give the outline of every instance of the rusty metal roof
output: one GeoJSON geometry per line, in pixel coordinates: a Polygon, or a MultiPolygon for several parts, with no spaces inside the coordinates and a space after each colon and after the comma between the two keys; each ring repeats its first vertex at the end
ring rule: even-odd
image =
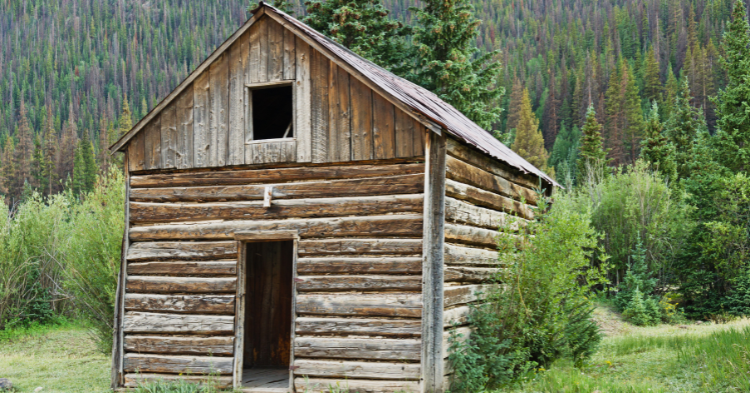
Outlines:
{"type": "Polygon", "coordinates": [[[531,173],[545,180],[555,186],[560,187],[553,179],[524,159],[476,124],[455,108],[441,99],[434,93],[403,78],[399,77],[367,60],[325,36],[293,17],[261,1],[259,8],[265,7],[278,15],[304,33],[310,38],[328,50],[357,71],[407,106],[439,125],[451,135],[479,150],[525,173],[531,173]]]}

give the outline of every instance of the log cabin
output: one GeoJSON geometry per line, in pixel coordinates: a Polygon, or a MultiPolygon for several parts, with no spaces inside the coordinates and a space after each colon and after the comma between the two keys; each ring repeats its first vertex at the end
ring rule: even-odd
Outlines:
{"type": "Polygon", "coordinates": [[[125,390],[152,379],[206,380],[248,392],[319,392],[338,385],[354,392],[443,392],[448,388],[447,341],[451,329],[465,329],[469,305],[480,298],[483,286],[498,266],[495,236],[512,215],[521,221],[532,218],[540,189],[550,190],[556,183],[434,94],[367,61],[290,16],[261,2],[252,17],[111,148],[111,152],[123,152],[126,172],[126,224],[116,304],[111,387],[125,390]]]}

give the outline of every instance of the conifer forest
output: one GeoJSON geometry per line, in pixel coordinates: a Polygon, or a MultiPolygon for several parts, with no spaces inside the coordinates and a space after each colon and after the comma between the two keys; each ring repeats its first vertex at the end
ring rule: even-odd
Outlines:
{"type": "MultiPolygon", "coordinates": [[[[492,280],[509,284],[510,291],[490,290],[486,308],[478,308],[470,320],[477,333],[468,341],[453,340],[451,360],[456,378],[451,391],[472,392],[514,387],[562,358],[580,370],[596,357],[604,339],[593,319],[596,308],[607,307],[632,326],[680,325],[703,321],[719,324],[750,317],[750,27],[746,0],[274,0],[268,2],[385,69],[437,94],[526,160],[554,178],[562,187],[546,195],[529,224],[513,226],[518,243],[497,242],[504,270],[492,280]]],[[[249,0],[0,0],[0,222],[0,348],[3,332],[66,319],[83,321],[103,354],[112,349],[113,311],[125,218],[123,156],[107,149],[150,111],[248,19],[257,3],[249,0]]],[[[747,388],[747,364],[736,377],[729,376],[708,391],[740,391],[747,388]]]]}

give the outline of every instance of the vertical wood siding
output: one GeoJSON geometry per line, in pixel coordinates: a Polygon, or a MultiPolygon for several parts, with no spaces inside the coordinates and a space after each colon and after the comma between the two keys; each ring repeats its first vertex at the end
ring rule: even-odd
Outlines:
{"type": "Polygon", "coordinates": [[[205,70],[184,92],[148,124],[140,134],[132,139],[128,146],[130,171],[236,166],[263,163],[302,162],[327,163],[365,160],[420,157],[424,155],[424,126],[363,84],[281,25],[268,17],[262,17],[205,70]],[[288,154],[288,143],[276,146],[277,141],[257,142],[271,147],[253,146],[252,114],[252,93],[244,87],[249,84],[282,81],[293,81],[294,91],[293,101],[295,134],[293,154],[288,154]],[[258,151],[284,151],[282,154],[258,155],[258,151]]]}

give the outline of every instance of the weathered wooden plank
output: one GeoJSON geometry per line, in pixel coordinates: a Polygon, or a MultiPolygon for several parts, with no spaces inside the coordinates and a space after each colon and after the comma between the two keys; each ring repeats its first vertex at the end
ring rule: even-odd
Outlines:
{"type": "Polygon", "coordinates": [[[483,299],[494,284],[486,284],[482,285],[467,285],[446,287],[444,291],[444,305],[446,308],[458,305],[466,304],[483,299]]]}
{"type": "Polygon", "coordinates": [[[399,109],[395,109],[395,157],[411,157],[415,156],[414,152],[415,150],[413,134],[416,132],[415,128],[416,124],[410,116],[399,109]]]}
{"type": "Polygon", "coordinates": [[[209,141],[213,147],[210,151],[209,158],[209,166],[214,167],[221,166],[225,166],[228,154],[228,133],[229,79],[229,56],[226,54],[219,57],[210,67],[209,112],[209,141]]]}
{"type": "Polygon", "coordinates": [[[420,257],[405,257],[356,258],[325,257],[321,258],[299,258],[297,261],[297,274],[333,274],[337,273],[358,274],[421,274],[422,270],[422,262],[420,257]]]}
{"type": "Polygon", "coordinates": [[[454,266],[444,268],[444,276],[446,282],[479,283],[487,282],[493,280],[500,269],[498,268],[454,266]]]}
{"type": "Polygon", "coordinates": [[[423,274],[424,279],[423,292],[424,301],[422,319],[423,324],[421,356],[422,358],[424,391],[445,391],[442,381],[444,365],[439,339],[442,333],[444,268],[443,259],[443,249],[445,225],[445,181],[446,165],[445,136],[430,133],[427,142],[426,153],[425,218],[423,236],[423,274]]]}
{"type": "Polygon", "coordinates": [[[308,378],[294,378],[295,390],[299,392],[316,393],[330,393],[333,387],[340,387],[350,392],[367,393],[387,393],[410,392],[420,392],[420,384],[418,381],[368,380],[358,380],[346,378],[334,379],[308,378]]]}
{"type": "Polygon", "coordinates": [[[423,156],[425,153],[425,141],[428,133],[432,132],[419,122],[413,118],[410,120],[414,123],[414,127],[412,137],[413,148],[412,150],[414,157],[423,156]]]}
{"type": "Polygon", "coordinates": [[[283,42],[283,79],[289,80],[290,79],[295,79],[296,74],[295,71],[296,60],[295,51],[295,43],[296,37],[293,32],[282,27],[281,29],[284,35],[283,42]]]}
{"type": "Polygon", "coordinates": [[[446,265],[482,266],[499,266],[499,256],[497,251],[484,249],[466,247],[450,244],[446,244],[444,250],[444,261],[446,265]]]}
{"type": "Polygon", "coordinates": [[[444,328],[460,325],[464,325],[469,323],[469,317],[472,309],[471,306],[460,306],[445,310],[443,314],[444,320],[444,328]]]}
{"type": "Polygon", "coordinates": [[[328,151],[328,162],[337,162],[348,161],[351,159],[350,144],[351,127],[349,91],[349,78],[346,72],[338,68],[335,64],[331,64],[330,69],[329,80],[331,81],[329,89],[329,128],[328,151]]]}
{"type": "Polygon", "coordinates": [[[137,312],[126,312],[124,319],[124,331],[127,333],[159,333],[192,334],[231,334],[234,330],[234,316],[210,315],[176,314],[137,312]]]}
{"type": "Polygon", "coordinates": [[[208,382],[208,381],[218,388],[232,388],[232,376],[221,376],[211,375],[205,376],[170,374],[144,373],[128,373],[130,374],[125,374],[123,387],[128,388],[136,388],[140,387],[144,384],[151,382],[164,381],[171,381],[184,380],[196,383],[208,382]]]}
{"type": "Polygon", "coordinates": [[[311,124],[312,156],[312,162],[327,162],[328,158],[327,150],[328,146],[329,122],[329,76],[330,60],[318,51],[311,51],[311,88],[312,92],[311,101],[311,106],[312,120],[311,124]]]}
{"type": "Polygon", "coordinates": [[[136,227],[131,228],[130,233],[132,241],[182,239],[233,239],[235,231],[245,231],[298,230],[301,238],[324,237],[357,236],[421,236],[422,230],[422,215],[390,215],[384,216],[326,218],[315,218],[298,220],[246,221],[237,221],[212,223],[199,223],[188,225],[159,225],[136,227]]]}
{"type": "Polygon", "coordinates": [[[370,362],[350,361],[333,361],[301,359],[296,359],[294,363],[295,368],[294,373],[297,375],[303,375],[312,377],[343,378],[390,379],[403,380],[418,380],[420,375],[420,364],[396,363],[370,362]]]}
{"type": "Polygon", "coordinates": [[[458,199],[467,201],[477,205],[484,206],[496,210],[515,213],[526,219],[533,219],[533,210],[527,205],[504,196],[480,189],[476,187],[453,180],[446,179],[446,195],[458,199]]]}
{"type": "Polygon", "coordinates": [[[372,91],[356,78],[350,78],[351,110],[351,130],[352,160],[370,160],[374,158],[373,149],[372,100],[372,91]]]}
{"type": "Polygon", "coordinates": [[[138,294],[128,293],[125,297],[125,310],[132,311],[167,312],[180,313],[209,314],[233,314],[235,305],[235,297],[231,295],[174,295],[138,294]]]}
{"type": "Polygon", "coordinates": [[[225,241],[217,242],[214,241],[210,242],[140,242],[132,243],[128,249],[127,258],[130,262],[137,261],[141,261],[171,259],[204,259],[233,258],[237,258],[237,243],[234,241],[225,241]]]}
{"type": "Polygon", "coordinates": [[[165,169],[176,168],[177,130],[176,114],[177,108],[176,103],[169,106],[163,110],[160,116],[160,128],[161,152],[160,157],[161,159],[160,168],[165,169]]]}
{"type": "Polygon", "coordinates": [[[324,217],[335,217],[359,214],[364,215],[382,215],[390,213],[418,213],[422,211],[423,205],[423,199],[421,195],[408,194],[402,195],[363,197],[355,198],[323,198],[275,200],[270,207],[265,207],[263,201],[240,202],[217,202],[197,204],[193,203],[183,204],[136,202],[131,203],[130,219],[132,223],[173,222],[190,221],[201,221],[222,219],[233,220],[243,219],[248,220],[274,220],[287,218],[324,217]]]}
{"type": "Polygon", "coordinates": [[[230,48],[229,54],[228,119],[228,135],[227,140],[228,146],[227,165],[240,165],[245,163],[244,145],[245,139],[245,76],[245,71],[248,52],[249,38],[249,33],[247,33],[237,41],[237,43],[230,48]]]}
{"type": "Polygon", "coordinates": [[[524,219],[509,215],[506,213],[469,204],[460,200],[448,197],[445,202],[446,221],[456,223],[464,224],[489,229],[503,229],[516,230],[521,226],[525,226],[527,222],[524,219]]]}
{"type": "MultiPolygon", "coordinates": [[[[311,124],[312,118],[311,97],[312,93],[311,78],[311,60],[310,47],[301,38],[295,37],[296,72],[295,111],[295,134],[297,141],[297,162],[312,162],[312,135],[311,124]]],[[[285,29],[287,33],[292,33],[285,29]]]]}
{"type": "Polygon", "coordinates": [[[249,28],[249,56],[248,67],[246,67],[246,82],[248,84],[261,82],[261,75],[260,77],[261,70],[260,65],[261,59],[260,30],[264,25],[264,21],[260,20],[249,28]]]}
{"type": "Polygon", "coordinates": [[[394,105],[378,94],[373,93],[373,106],[372,110],[373,116],[374,159],[386,159],[396,157],[395,144],[395,109],[394,105]]]}
{"type": "Polygon", "coordinates": [[[450,179],[478,187],[485,190],[512,198],[515,200],[523,200],[527,203],[534,205],[537,203],[538,195],[531,189],[517,185],[500,176],[495,175],[485,170],[462,161],[451,156],[448,156],[446,161],[447,167],[447,175],[450,179]]]}
{"type": "Polygon", "coordinates": [[[161,116],[157,116],[144,130],[145,136],[145,140],[144,169],[148,170],[159,169],[161,165],[161,133],[160,120],[161,116]]]}
{"type": "Polygon", "coordinates": [[[218,171],[184,173],[158,174],[138,176],[133,176],[131,180],[131,187],[137,188],[152,187],[161,187],[231,185],[243,185],[255,183],[285,182],[322,179],[329,180],[401,175],[424,173],[424,164],[420,163],[412,164],[366,165],[329,166],[309,167],[279,168],[244,170],[218,171]]]}
{"type": "Polygon", "coordinates": [[[157,335],[129,335],[125,337],[125,349],[129,352],[163,354],[198,355],[218,356],[225,355],[231,356],[233,354],[234,338],[230,336],[208,337],[163,336],[157,335]]]}
{"type": "Polygon", "coordinates": [[[193,152],[194,167],[208,167],[211,150],[215,149],[209,137],[209,111],[210,107],[209,92],[210,83],[209,70],[207,70],[197,78],[193,84],[193,131],[194,139],[193,143],[194,153],[193,152]]]}
{"type": "Polygon", "coordinates": [[[362,338],[296,337],[294,341],[294,357],[361,359],[394,360],[408,361],[409,360],[420,360],[421,343],[420,339],[362,338]]]}
{"type": "Polygon", "coordinates": [[[148,202],[198,202],[252,200],[262,200],[267,186],[272,187],[272,200],[296,198],[352,197],[357,196],[381,195],[416,194],[423,192],[424,188],[424,176],[420,174],[413,175],[393,176],[345,180],[318,181],[295,183],[283,183],[263,185],[211,186],[164,188],[142,188],[131,190],[131,201],[148,202]]]}
{"type": "Polygon", "coordinates": [[[203,277],[177,277],[155,276],[129,276],[126,285],[126,291],[130,293],[225,293],[236,291],[236,277],[209,278],[203,277]]]}
{"type": "Polygon", "coordinates": [[[265,140],[257,142],[246,143],[244,147],[245,157],[245,164],[251,164],[274,163],[286,163],[295,162],[297,153],[296,148],[296,140],[292,139],[282,139],[280,140],[265,140]]]}
{"type": "Polygon", "coordinates": [[[450,224],[445,224],[445,239],[454,242],[466,244],[477,245],[492,248],[496,248],[497,246],[498,236],[501,234],[496,230],[492,230],[462,225],[450,224]]]}
{"type": "Polygon", "coordinates": [[[258,33],[259,57],[257,68],[258,66],[258,78],[257,82],[268,82],[269,80],[268,60],[269,54],[269,27],[271,19],[267,17],[258,20],[258,33]]]}
{"type": "Polygon", "coordinates": [[[269,19],[266,22],[268,26],[268,81],[274,81],[283,79],[284,63],[284,28],[278,23],[269,19]]]}
{"type": "Polygon", "coordinates": [[[422,287],[422,279],[421,275],[343,275],[336,276],[332,275],[324,275],[322,276],[301,276],[296,279],[296,289],[301,292],[323,292],[346,291],[399,291],[403,292],[414,291],[421,291],[422,287]]]}
{"type": "Polygon", "coordinates": [[[323,239],[321,240],[303,240],[298,243],[298,254],[300,257],[318,255],[343,255],[380,254],[409,255],[420,254],[422,251],[422,239],[323,239]]]}
{"type": "Polygon", "coordinates": [[[175,166],[180,169],[193,167],[194,144],[193,125],[193,116],[194,98],[193,85],[191,84],[179,97],[177,101],[176,119],[177,129],[177,139],[175,155],[175,166]]]}
{"type": "Polygon", "coordinates": [[[128,168],[130,172],[144,170],[145,168],[145,131],[136,135],[131,141],[128,146],[127,152],[128,156],[128,168]]]}
{"type": "Polygon", "coordinates": [[[324,315],[333,315],[407,317],[417,318],[421,317],[422,297],[418,294],[301,294],[297,296],[296,311],[299,314],[324,315]]]}
{"type": "Polygon", "coordinates": [[[130,372],[157,373],[194,374],[231,374],[233,361],[233,357],[215,357],[183,356],[173,355],[171,356],[129,353],[125,355],[125,371],[130,372]]]}
{"type": "Polygon", "coordinates": [[[447,150],[450,155],[472,165],[483,169],[508,180],[530,189],[540,188],[539,179],[530,174],[525,174],[518,170],[475,150],[468,146],[461,143],[454,139],[449,137],[447,140],[447,150]]]}
{"type": "Polygon", "coordinates": [[[157,261],[137,263],[129,263],[127,267],[128,274],[137,275],[149,275],[154,274],[177,275],[232,275],[236,274],[236,260],[226,260],[224,261],[189,262],[181,261],[157,261]]]}
{"type": "Polygon", "coordinates": [[[421,335],[421,321],[413,319],[412,320],[394,319],[368,319],[334,318],[298,317],[296,320],[296,331],[297,335],[333,335],[340,336],[355,335],[378,336],[417,336],[421,335]]]}

